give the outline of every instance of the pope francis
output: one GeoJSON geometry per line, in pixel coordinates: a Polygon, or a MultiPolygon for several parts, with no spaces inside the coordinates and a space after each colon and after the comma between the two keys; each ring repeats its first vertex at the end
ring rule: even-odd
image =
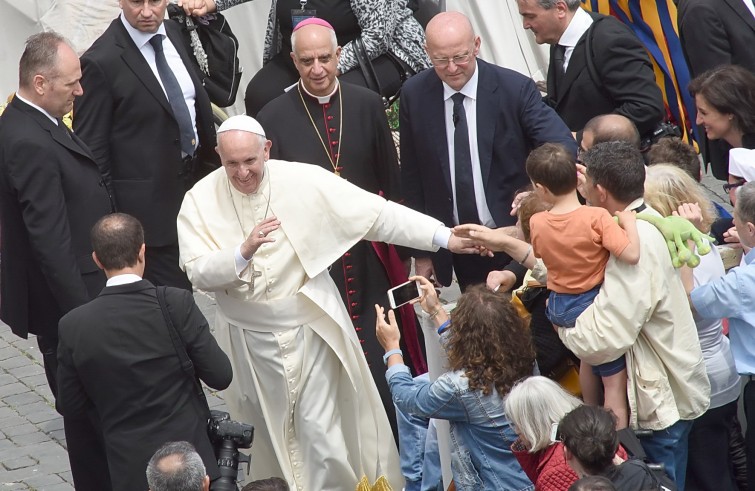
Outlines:
{"type": "Polygon", "coordinates": [[[186,194],[177,220],[181,264],[195,288],[215,292],[217,307],[214,333],[233,364],[234,380],[224,396],[233,418],[254,424],[256,436],[252,450],[252,477],[282,476],[292,489],[312,491],[327,490],[353,490],[364,477],[371,482],[385,475],[395,490],[403,487],[396,448],[389,424],[354,329],[327,268],[361,239],[380,241],[426,250],[446,247],[457,253],[476,252],[468,243],[455,236],[441,222],[367,192],[317,166],[268,159],[271,145],[258,121],[246,116],[233,116],[218,129],[218,150],[223,166],[199,182],[186,194]]]}

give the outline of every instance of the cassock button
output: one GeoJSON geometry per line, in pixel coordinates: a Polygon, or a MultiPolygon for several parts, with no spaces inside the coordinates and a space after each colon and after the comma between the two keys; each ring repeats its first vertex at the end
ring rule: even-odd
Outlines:
{"type": "Polygon", "coordinates": [[[333,116],[327,116],[327,119],[328,121],[333,120],[333,116]]]}
{"type": "Polygon", "coordinates": [[[331,140],[331,145],[334,146],[338,145],[338,140],[333,140],[332,142],[331,140]]]}
{"type": "Polygon", "coordinates": [[[354,279],[353,277],[349,277],[348,279],[347,277],[347,283],[351,283],[355,280],[354,279]]]}
{"type": "Polygon", "coordinates": [[[357,320],[359,317],[359,315],[352,315],[351,318],[353,320],[357,320]]]}
{"type": "Polygon", "coordinates": [[[331,133],[335,133],[336,129],[337,128],[329,128],[329,132],[331,133]]]}
{"type": "Polygon", "coordinates": [[[330,104],[329,103],[325,103],[327,104],[324,104],[324,108],[326,109],[330,108],[330,104]]]}
{"type": "Polygon", "coordinates": [[[344,255],[344,257],[351,257],[351,253],[350,252],[346,252],[344,255]]]}
{"type": "Polygon", "coordinates": [[[351,307],[357,307],[358,305],[358,303],[357,302],[353,302],[349,305],[351,305],[351,307]]]}
{"type": "Polygon", "coordinates": [[[355,294],[356,292],[356,290],[348,290],[348,294],[351,295],[355,294]]]}

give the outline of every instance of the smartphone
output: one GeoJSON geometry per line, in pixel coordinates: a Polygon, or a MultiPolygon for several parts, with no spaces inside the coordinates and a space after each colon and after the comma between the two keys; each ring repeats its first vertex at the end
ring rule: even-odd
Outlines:
{"type": "Polygon", "coordinates": [[[421,292],[419,282],[413,281],[407,281],[407,282],[388,290],[387,293],[389,299],[390,307],[393,309],[400,307],[421,296],[421,292]]]}

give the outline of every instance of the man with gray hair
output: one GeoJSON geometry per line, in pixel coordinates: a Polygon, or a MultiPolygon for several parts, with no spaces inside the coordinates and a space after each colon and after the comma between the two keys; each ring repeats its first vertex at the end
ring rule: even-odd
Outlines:
{"type": "Polygon", "coordinates": [[[628,117],[637,127],[642,136],[652,133],[664,117],[664,106],[661,91],[656,84],[652,66],[642,43],[628,27],[613,17],[587,12],[580,7],[580,0],[517,0],[524,27],[533,31],[537,43],[551,45],[547,84],[547,100],[573,132],[580,132],[590,118],[600,114],[615,113],[628,117]]]}
{"type": "Polygon", "coordinates": [[[734,223],[742,245],[749,250],[744,258],[744,265],[730,270],[726,275],[708,283],[694,287],[692,272],[689,268],[684,268],[682,278],[689,296],[690,303],[698,316],[704,319],[713,319],[728,318],[731,349],[738,373],[749,377],[744,389],[743,398],[747,427],[745,438],[747,450],[747,466],[749,476],[755,469],[755,400],[755,384],[751,378],[755,373],[755,338],[752,334],[755,327],[755,304],[753,300],[755,289],[755,223],[755,182],[748,182],[739,188],[734,211],[734,223]]]}
{"type": "Polygon", "coordinates": [[[183,441],[177,442],[168,442],[158,449],[149,461],[146,472],[147,480],[150,491],[209,491],[210,478],[206,473],[202,459],[190,443],[183,441]]]}

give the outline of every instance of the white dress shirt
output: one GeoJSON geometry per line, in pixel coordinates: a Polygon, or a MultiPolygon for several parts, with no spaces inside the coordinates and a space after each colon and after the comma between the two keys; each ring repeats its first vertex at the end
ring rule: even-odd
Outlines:
{"type": "Polygon", "coordinates": [[[167,63],[173,72],[180,86],[192,120],[195,137],[195,141],[199,142],[196,126],[196,91],[188,70],[176,49],[166,34],[165,26],[161,24],[156,33],[144,33],[131,26],[121,13],[120,18],[126,30],[154,74],[164,93],[168,97],[157,69],[154,49],[149,42],[152,37],[159,34],[163,36],[163,48],[167,63]]]}
{"type": "Polygon", "coordinates": [[[743,0],[745,5],[752,14],[754,18],[755,16],[755,3],[751,0],[743,0]]]}
{"type": "Polygon", "coordinates": [[[577,8],[575,14],[559,40],[558,44],[565,47],[563,70],[566,71],[572,54],[576,45],[592,24],[593,20],[591,16],[581,8],[577,8]]]}
{"type": "MultiPolygon", "coordinates": [[[[475,66],[475,71],[470,79],[459,92],[466,96],[463,102],[467,121],[475,197],[480,223],[491,228],[496,226],[487,204],[481,172],[479,156],[477,133],[476,99],[479,72],[475,66]]],[[[456,205],[455,163],[454,143],[453,102],[451,97],[458,92],[443,82],[447,142],[454,206],[454,223],[458,225],[458,211],[456,205]]]]}
{"type": "Polygon", "coordinates": [[[44,109],[26,99],[17,93],[15,95],[18,99],[39,111],[53,122],[57,126],[59,121],[51,115],[44,109]]]}

